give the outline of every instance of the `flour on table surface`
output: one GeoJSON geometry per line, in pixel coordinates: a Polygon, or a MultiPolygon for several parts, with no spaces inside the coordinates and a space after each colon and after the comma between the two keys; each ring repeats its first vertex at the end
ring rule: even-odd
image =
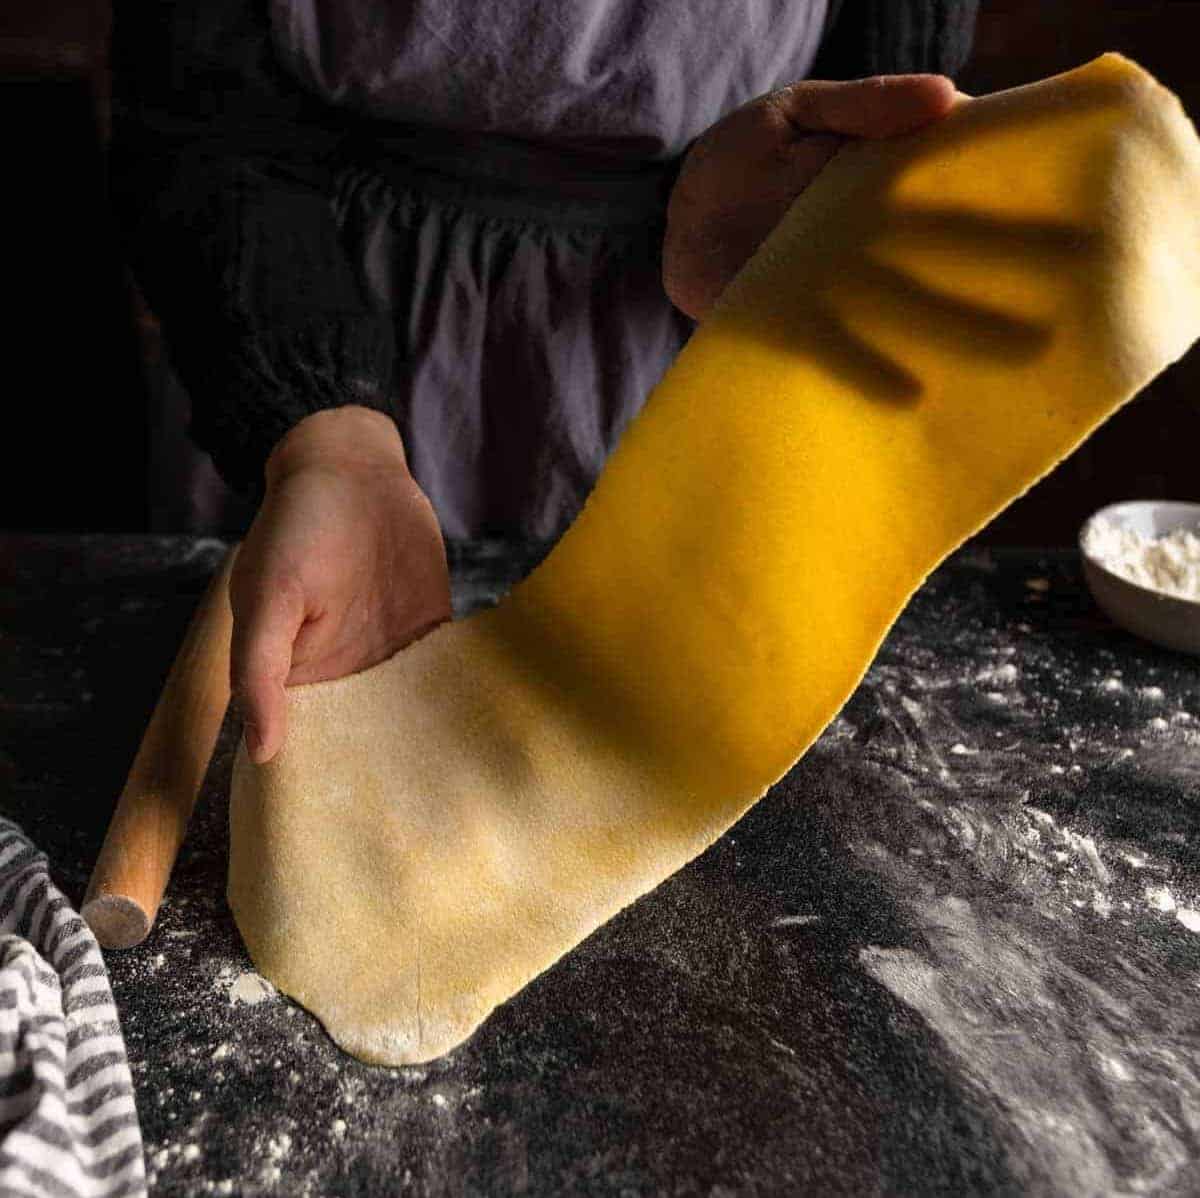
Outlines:
{"type": "Polygon", "coordinates": [[[275,996],[277,992],[270,982],[255,972],[247,971],[239,975],[230,988],[230,1001],[235,1004],[256,1005],[275,996]]]}

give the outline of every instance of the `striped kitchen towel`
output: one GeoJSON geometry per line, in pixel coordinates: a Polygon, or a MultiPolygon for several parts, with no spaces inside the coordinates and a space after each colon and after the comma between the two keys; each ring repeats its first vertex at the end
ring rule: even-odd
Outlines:
{"type": "Polygon", "coordinates": [[[127,1058],[104,962],[93,934],[50,879],[47,860],[14,823],[0,817],[0,1195],[72,1198],[146,1195],[142,1144],[127,1058]]]}

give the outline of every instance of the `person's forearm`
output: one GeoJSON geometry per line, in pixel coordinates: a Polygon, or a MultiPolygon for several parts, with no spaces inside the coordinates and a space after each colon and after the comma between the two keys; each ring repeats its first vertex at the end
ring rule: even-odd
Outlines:
{"type": "Polygon", "coordinates": [[[334,469],[370,470],[376,468],[408,476],[408,468],[404,445],[395,421],[381,411],[354,405],[312,413],[300,421],[281,438],[267,458],[264,471],[268,488],[298,470],[316,466],[334,469]]]}

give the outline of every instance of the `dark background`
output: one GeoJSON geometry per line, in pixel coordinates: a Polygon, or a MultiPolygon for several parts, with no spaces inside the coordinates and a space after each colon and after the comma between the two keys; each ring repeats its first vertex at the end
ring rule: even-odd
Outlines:
{"type": "MultiPolygon", "coordinates": [[[[211,479],[189,503],[180,502],[180,470],[203,476],[208,464],[182,445],[165,414],[186,404],[166,365],[156,323],[135,292],[114,245],[105,200],[107,5],[8,0],[0,14],[0,81],[6,167],[5,259],[10,295],[0,442],[0,527],[25,530],[134,531],[236,531],[245,511],[213,501],[211,479]]],[[[1091,441],[992,525],[982,538],[994,544],[1069,544],[1084,517],[1106,502],[1138,496],[1200,500],[1200,351],[1194,350],[1105,426],[1091,441]]],[[[1196,0],[984,0],[973,58],[959,84],[974,95],[1019,84],[1074,66],[1109,48],[1134,57],[1180,95],[1191,114],[1200,114],[1200,68],[1195,64],[1200,7],[1196,0]]]]}

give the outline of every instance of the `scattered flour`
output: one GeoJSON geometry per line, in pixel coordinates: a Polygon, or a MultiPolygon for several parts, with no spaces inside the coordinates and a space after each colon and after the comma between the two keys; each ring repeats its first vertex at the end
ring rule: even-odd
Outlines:
{"type": "Polygon", "coordinates": [[[1189,908],[1178,908],[1175,913],[1178,921],[1191,931],[1200,933],[1200,910],[1189,908]]]}
{"type": "Polygon", "coordinates": [[[1119,1081],[1129,1081],[1133,1075],[1124,1063],[1114,1056],[1107,1056],[1099,1053],[1100,1065],[1105,1072],[1119,1081]]]}
{"type": "Polygon", "coordinates": [[[982,684],[994,686],[1011,685],[1017,681],[1019,674],[1018,668],[1013,663],[1007,663],[1003,665],[985,668],[976,675],[976,681],[982,684]]]}
{"type": "Polygon", "coordinates": [[[253,972],[244,972],[238,977],[230,988],[229,994],[231,1003],[237,1004],[256,1005],[274,996],[276,992],[273,986],[265,979],[253,972]]]}
{"type": "Polygon", "coordinates": [[[1134,583],[1165,594],[1200,601],[1200,529],[1181,528],[1157,538],[1149,537],[1107,518],[1097,517],[1090,522],[1083,538],[1084,551],[1110,571],[1134,583]]]}

